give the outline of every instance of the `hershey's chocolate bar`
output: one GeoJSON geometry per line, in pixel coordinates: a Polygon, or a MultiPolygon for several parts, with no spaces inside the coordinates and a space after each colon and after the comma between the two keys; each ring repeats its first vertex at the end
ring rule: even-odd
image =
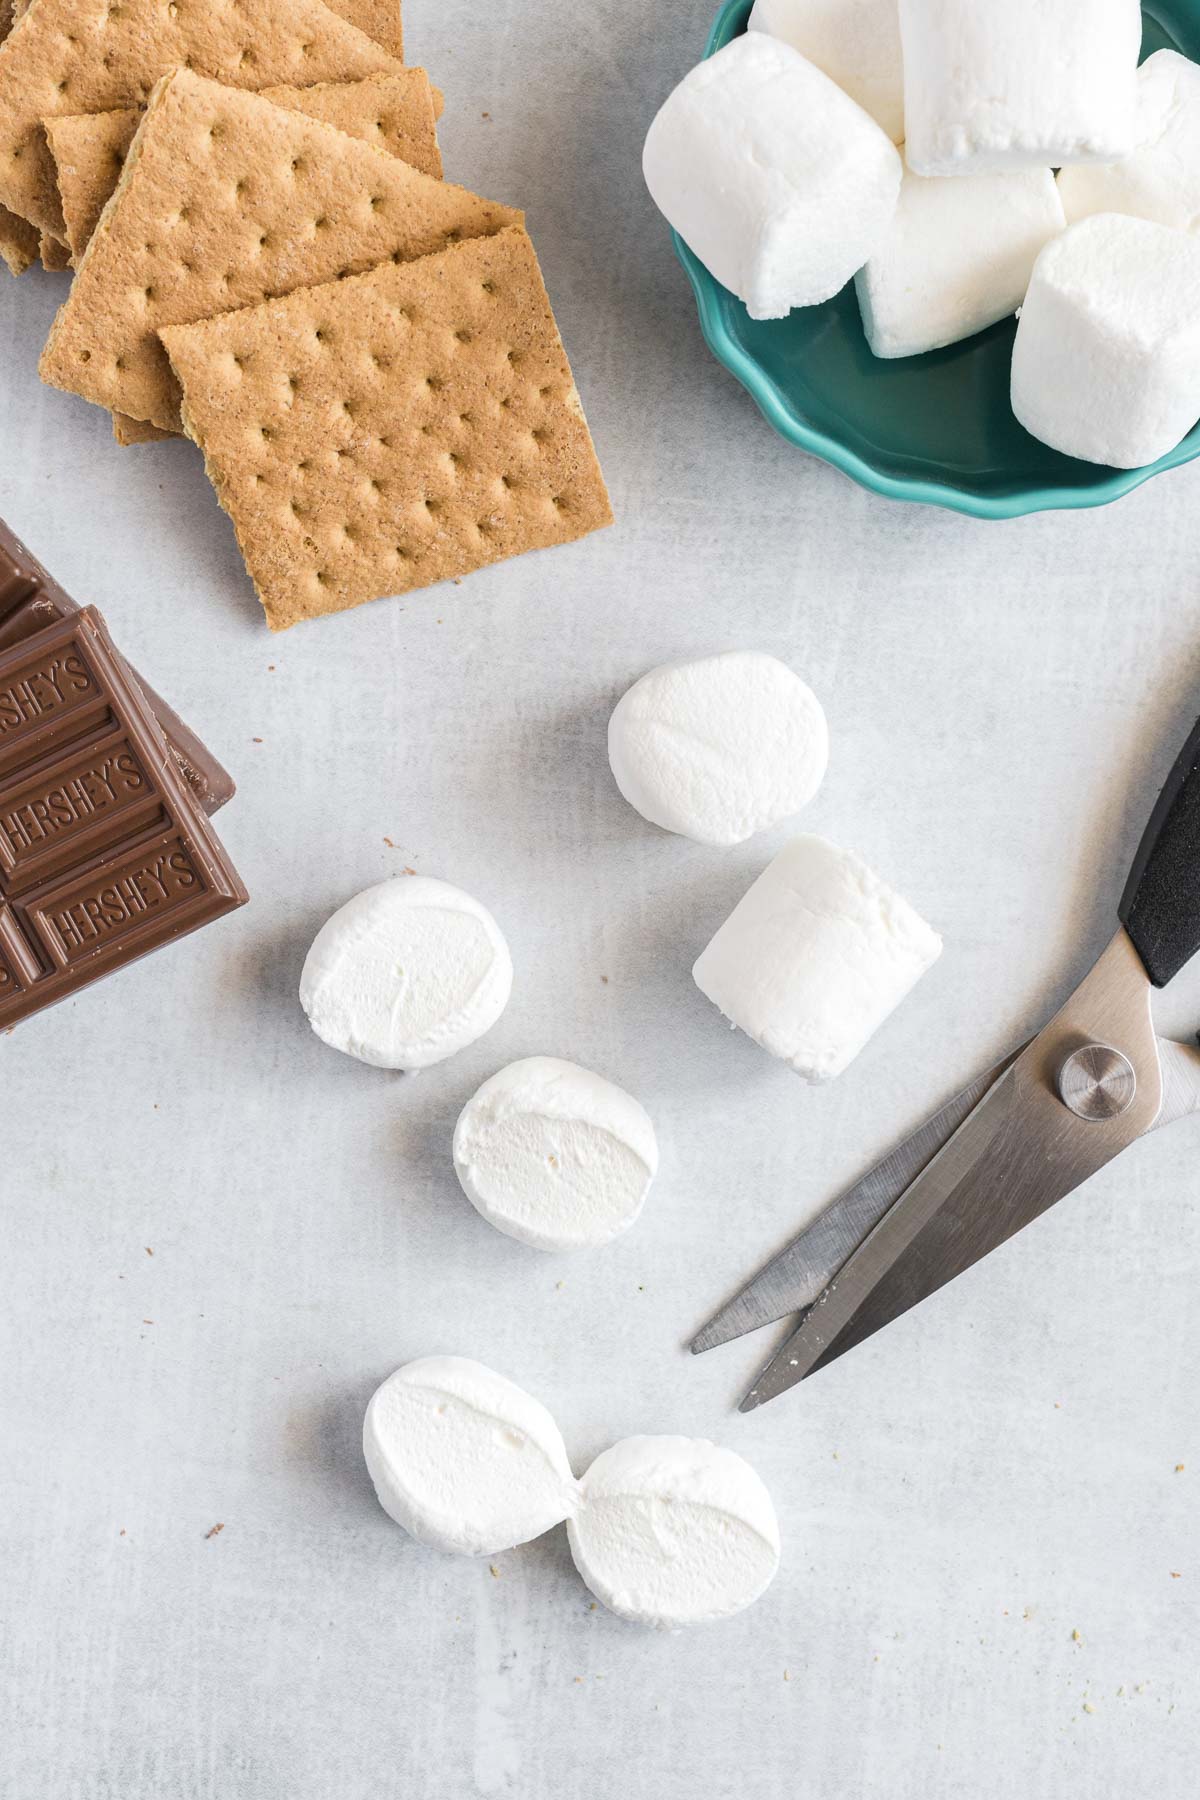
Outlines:
{"type": "MultiPolygon", "coordinates": [[[[80,609],[0,519],[0,653],[57,621],[77,613],[80,609]]],[[[204,810],[212,815],[232,797],[236,786],[227,771],[181,719],[134,670],[130,671],[142,691],[180,768],[204,810]]]]}
{"type": "Polygon", "coordinates": [[[145,697],[112,644],[98,612],[80,609],[0,652],[0,1029],[7,1026],[245,903],[246,892],[167,745],[145,697]]]}

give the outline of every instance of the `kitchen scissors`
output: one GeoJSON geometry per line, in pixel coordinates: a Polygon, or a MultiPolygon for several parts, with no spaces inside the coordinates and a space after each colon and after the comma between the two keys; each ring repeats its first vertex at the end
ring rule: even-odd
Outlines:
{"type": "Polygon", "coordinates": [[[1200,1110],[1200,1047],[1161,1038],[1155,1034],[1151,1003],[1154,990],[1166,986],[1200,948],[1200,729],[1197,723],[1156,804],[1120,904],[1118,932],[1074,994],[1036,1037],[962,1091],[776,1254],[700,1331],[690,1346],[697,1354],[796,1313],[793,1329],[742,1400],[740,1411],[751,1411],[813,1374],[935,1292],[1073,1191],[1143,1135],[1200,1110]]]}

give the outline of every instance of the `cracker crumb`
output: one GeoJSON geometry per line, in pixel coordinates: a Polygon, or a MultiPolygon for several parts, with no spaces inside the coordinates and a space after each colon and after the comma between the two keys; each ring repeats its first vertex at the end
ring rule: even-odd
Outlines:
{"type": "Polygon", "coordinates": [[[498,1579],[500,1575],[500,1571],[497,1565],[493,1564],[489,1564],[489,1572],[493,1578],[498,1579]]]}
{"type": "Polygon", "coordinates": [[[1175,1473],[1180,1473],[1185,1471],[1185,1463],[1180,1462],[1175,1465],[1174,1470],[1175,1473]]]}
{"type": "Polygon", "coordinates": [[[1180,1579],[1182,1572],[1176,1571],[1170,1571],[1170,1575],[1172,1579],[1180,1579]]]}
{"type": "Polygon", "coordinates": [[[218,1536],[224,1529],[224,1522],[217,1522],[204,1534],[206,1542],[218,1536]]]}
{"type": "Polygon", "coordinates": [[[561,1290],[565,1288],[565,1281],[561,1279],[556,1282],[556,1291],[561,1290]]]}
{"type": "Polygon", "coordinates": [[[1077,1628],[1073,1628],[1071,1635],[1071,1640],[1077,1644],[1082,1644],[1083,1640],[1080,1632],[1077,1628]]]}
{"type": "Polygon", "coordinates": [[[406,865],[402,871],[403,874],[409,876],[415,876],[417,872],[414,868],[406,865]]]}
{"type": "Polygon", "coordinates": [[[785,1668],[783,1672],[783,1680],[786,1682],[790,1682],[790,1671],[785,1668]]]}
{"type": "Polygon", "coordinates": [[[145,1248],[145,1252],[148,1256],[153,1257],[154,1253],[153,1248],[146,1246],[145,1248]]]}
{"type": "Polygon", "coordinates": [[[383,838],[385,845],[392,849],[398,848],[391,838],[385,834],[383,838]]]}
{"type": "Polygon", "coordinates": [[[119,1532],[119,1537],[126,1537],[127,1533],[125,1528],[121,1528],[119,1532]]]}
{"type": "Polygon", "coordinates": [[[1089,1701],[1084,1701],[1082,1704],[1082,1709],[1084,1713],[1089,1715],[1093,1714],[1095,1709],[1089,1701]]]}
{"type": "Polygon", "coordinates": [[[253,737],[251,741],[257,744],[262,744],[264,740],[262,737],[253,737]]]}

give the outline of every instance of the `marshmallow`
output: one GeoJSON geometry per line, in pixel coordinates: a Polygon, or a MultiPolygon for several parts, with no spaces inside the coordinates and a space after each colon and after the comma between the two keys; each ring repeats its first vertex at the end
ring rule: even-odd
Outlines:
{"type": "Polygon", "coordinates": [[[578,1486],[571,1472],[562,1436],[549,1411],[515,1384],[476,1361],[454,1356],[430,1356],[403,1366],[380,1385],[367,1407],[363,1435],[364,1456],[380,1504],[390,1517],[418,1540],[436,1549],[471,1556],[493,1555],[538,1536],[567,1517],[578,1503],[578,1486]]]}
{"type": "Polygon", "coordinates": [[[620,1441],[598,1457],[582,1479],[582,1505],[567,1523],[571,1552],[581,1577],[598,1599],[624,1619],[666,1630],[731,1616],[759,1598],[774,1577],[780,1558],[780,1532],[771,1499],[758,1474],[738,1455],[704,1440],[670,1436],[637,1436],[620,1441]]]}
{"type": "Polygon", "coordinates": [[[513,971],[508,948],[493,918],[480,903],[449,883],[425,877],[399,877],[361,891],[330,918],[317,934],[304,964],[299,998],[315,1032],[325,1043],[374,1066],[414,1071],[442,1061],[483,1035],[499,1019],[511,993],[513,971]]]}
{"type": "Polygon", "coordinates": [[[699,988],[734,1024],[809,1082],[828,1081],[842,1072],[941,953],[942,941],[903,898],[885,886],[858,857],[816,836],[802,836],[785,847],[759,877],[695,963],[693,975],[699,988]]]}
{"type": "Polygon", "coordinates": [[[1128,214],[1185,230],[1200,231],[1200,66],[1173,51],[1163,50],[1152,55],[1138,70],[1137,148],[1122,161],[1098,165],[1072,165],[1061,170],[1058,184],[1068,222],[1099,212],[1128,214]]]}
{"type": "Polygon", "coordinates": [[[868,343],[876,357],[895,358],[920,354],[959,341],[1014,313],[1022,303],[1037,255],[1045,243],[1064,228],[1065,221],[1052,170],[1046,169],[953,178],[921,177],[906,170],[895,219],[883,243],[854,280],[868,343]]]}
{"type": "Polygon", "coordinates": [[[1170,227],[1122,215],[1098,213],[1074,225],[1044,249],[1037,261],[1018,327],[1012,360],[1011,401],[1016,418],[1033,435],[1068,456],[1121,468],[1141,467],[1167,454],[1200,418],[1200,240],[1170,227]]]}
{"type": "Polygon", "coordinates": [[[743,35],[691,71],[668,98],[650,127],[643,155],[644,177],[655,204],[713,276],[744,301],[752,319],[782,318],[794,307],[816,304],[835,295],[874,250],[893,214],[902,171],[897,151],[881,128],[825,75],[786,44],[757,31],[743,35]]]}
{"type": "Polygon", "coordinates": [[[1056,166],[1079,160],[1109,161],[1134,148],[1138,57],[1142,32],[1140,0],[899,0],[905,87],[906,157],[913,172],[929,176],[992,172],[1011,168],[1056,166]]]}
{"type": "Polygon", "coordinates": [[[603,1245],[629,1228],[638,1217],[659,1163],[653,1124],[638,1102],[616,1085],[574,1064],[549,1057],[532,1057],[509,1065],[483,1084],[462,1112],[454,1135],[453,1161],[464,1192],[484,1218],[501,1231],[539,1250],[561,1251],[603,1245]]]}
{"type": "Polygon", "coordinates": [[[871,115],[892,140],[899,143],[904,137],[902,58],[897,0],[756,0],[747,27],[785,41],[816,66],[871,115]]]}
{"type": "Polygon", "coordinates": [[[643,817],[669,831],[715,846],[733,845],[801,810],[819,789],[829,758],[828,730],[823,710],[811,689],[783,663],[767,654],[728,652],[696,661],[663,665],[644,676],[625,693],[611,716],[608,735],[609,760],[620,793],[643,817]]]}

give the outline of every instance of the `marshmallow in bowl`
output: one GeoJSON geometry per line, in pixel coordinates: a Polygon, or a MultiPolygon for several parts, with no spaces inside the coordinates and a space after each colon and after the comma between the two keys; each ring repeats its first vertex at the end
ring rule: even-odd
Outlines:
{"type": "Polygon", "coordinates": [[[759,1476],[740,1456],[707,1441],[674,1436],[636,1436],[618,1442],[597,1458],[581,1480],[582,1503],[568,1522],[569,1543],[576,1566],[587,1587],[612,1611],[632,1622],[668,1630],[728,1617],[756,1601],[774,1578],[780,1559],[780,1533],[772,1501],[759,1476]]]}
{"type": "Polygon", "coordinates": [[[842,1072],[941,954],[941,938],[902,897],[885,885],[858,856],[816,836],[801,836],[785,847],[767,867],[700,955],[692,972],[697,985],[731,1022],[810,1083],[829,1081],[842,1072]]]}
{"type": "Polygon", "coordinates": [[[731,846],[802,810],[819,788],[828,764],[829,740],[825,715],[813,691],[787,665],[767,654],[737,651],[660,666],[641,678],[622,697],[609,720],[608,747],[613,776],[624,798],[647,820],[667,830],[711,846],[731,846]]]}
{"type": "Polygon", "coordinates": [[[507,945],[490,913],[470,895],[446,882],[426,877],[398,877],[363,890],[339,909],[319,931],[306,958],[299,997],[315,1033],[329,1046],[377,1067],[415,1071],[442,1061],[482,1036],[499,1018],[511,993],[513,970],[507,945]]]}
{"type": "Polygon", "coordinates": [[[854,279],[868,345],[878,358],[896,358],[916,355],[960,341],[1015,313],[1023,300],[1039,250],[1066,225],[1062,205],[1052,171],[1048,168],[952,178],[919,176],[906,169],[895,218],[883,242],[854,279]]]}
{"type": "Polygon", "coordinates": [[[1076,223],[1043,250],[1036,264],[1018,327],[1012,360],[1011,397],[1014,416],[1034,436],[1068,456],[1123,469],[1153,463],[1176,446],[1200,417],[1200,239],[1160,224],[1119,214],[1096,214],[1076,223]]]}
{"type": "Polygon", "coordinates": [[[791,45],[831,79],[872,116],[894,142],[903,140],[903,72],[897,0],[755,0],[747,30],[767,33],[791,45]]]}
{"type": "Polygon", "coordinates": [[[829,78],[788,45],[760,32],[744,34],[692,70],[670,95],[651,124],[642,157],[645,181],[656,206],[715,278],[744,301],[753,319],[783,318],[792,308],[820,303],[837,293],[874,250],[893,214],[902,174],[899,155],[886,133],[829,78]]]}
{"type": "Polygon", "coordinates": [[[1048,167],[1081,160],[1107,161],[1126,155],[1135,145],[1137,66],[1142,30],[1140,0],[899,0],[905,91],[906,154],[909,166],[918,174],[951,176],[1025,167],[1048,167]]]}
{"type": "Polygon", "coordinates": [[[464,1192],[485,1219],[504,1233],[545,1252],[601,1246],[627,1230],[638,1217],[659,1164],[653,1123],[637,1101],[617,1085],[573,1063],[539,1055],[513,1063],[484,1083],[462,1112],[454,1136],[454,1165],[464,1192]]]}
{"type": "Polygon", "coordinates": [[[1099,212],[1125,213],[1184,230],[1200,230],[1200,66],[1176,52],[1164,49],[1150,56],[1138,71],[1138,147],[1123,160],[1100,165],[1080,164],[1064,167],[1059,174],[1059,188],[1068,223],[1099,212]]]}
{"type": "Polygon", "coordinates": [[[535,1538],[570,1515],[579,1499],[561,1433],[547,1409],[514,1383],[478,1362],[457,1356],[429,1356],[403,1366],[381,1384],[367,1406],[363,1434],[364,1457],[380,1504],[392,1519],[421,1542],[439,1550],[470,1556],[493,1555],[535,1538]]]}

